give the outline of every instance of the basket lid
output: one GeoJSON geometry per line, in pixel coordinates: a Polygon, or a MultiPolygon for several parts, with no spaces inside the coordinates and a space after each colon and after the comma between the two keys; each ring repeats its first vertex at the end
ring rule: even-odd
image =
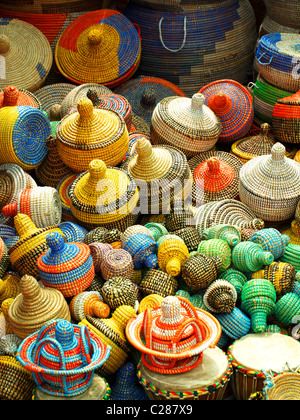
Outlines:
{"type": "Polygon", "coordinates": [[[244,138],[234,143],[231,148],[232,153],[241,158],[249,160],[255,157],[270,154],[271,150],[275,143],[275,137],[269,133],[270,125],[265,123],[260,126],[261,130],[259,134],[244,138]]]}
{"type": "Polygon", "coordinates": [[[233,142],[245,136],[250,130],[254,117],[254,109],[252,96],[244,86],[233,80],[226,79],[213,82],[203,87],[199,92],[205,96],[205,104],[220,118],[222,125],[222,131],[219,137],[219,142],[233,142]]]}
{"type": "Polygon", "coordinates": [[[23,89],[19,89],[15,86],[7,86],[4,90],[0,90],[0,107],[13,106],[19,106],[24,105],[31,106],[36,108],[41,109],[41,103],[35,95],[30,92],[23,89]]]}
{"type": "Polygon", "coordinates": [[[153,111],[156,105],[163,99],[170,96],[186,96],[184,92],[178,87],[172,83],[161,78],[146,76],[139,76],[128,81],[115,89],[115,93],[119,94],[127,98],[131,104],[133,112],[144,119],[150,125],[153,111]]]}
{"type": "Polygon", "coordinates": [[[116,141],[125,129],[125,123],[123,118],[116,112],[112,110],[102,109],[94,109],[92,101],[86,98],[81,98],[77,104],[77,111],[72,114],[65,116],[58,125],[56,131],[58,141],[63,143],[74,149],[86,150],[94,148],[99,148],[104,147],[116,141]]]}
{"type": "Polygon", "coordinates": [[[34,26],[28,23],[18,19],[12,19],[0,18],[0,25],[1,27],[0,36],[1,71],[0,88],[4,88],[10,85],[16,86],[20,89],[24,89],[34,93],[44,82],[51,68],[53,60],[52,51],[49,42],[43,33],[34,26]]]}
{"type": "Polygon", "coordinates": [[[263,47],[263,48],[271,53],[279,54],[288,57],[286,58],[296,57],[300,57],[300,34],[284,33],[274,33],[268,34],[263,36],[259,41],[259,47],[263,47]]]}
{"type": "Polygon", "coordinates": [[[238,187],[239,173],[243,163],[236,157],[229,153],[221,151],[208,151],[210,152],[201,153],[189,160],[188,163],[193,174],[194,179],[193,194],[193,200],[200,200],[204,198],[205,202],[230,198],[234,199],[238,197],[238,187]]]}
{"type": "Polygon", "coordinates": [[[123,216],[131,212],[135,207],[137,203],[139,195],[136,185],[128,173],[118,168],[108,168],[103,161],[95,159],[90,163],[88,171],[80,174],[71,185],[69,193],[69,197],[72,205],[78,209],[88,209],[90,213],[98,214],[100,219],[105,217],[108,213],[113,212],[123,216]]]}
{"type": "MultiPolygon", "coordinates": [[[[277,100],[277,104],[285,105],[300,106],[300,89],[298,92],[294,93],[294,94],[287,97],[282,98],[277,100]]],[[[275,106],[276,108],[276,103],[275,106]]],[[[300,46],[299,47],[300,49],[300,46]]]]}
{"type": "Polygon", "coordinates": [[[140,61],[141,51],[141,41],[137,30],[134,26],[124,15],[117,11],[103,9],[90,12],[78,17],[67,27],[60,37],[56,45],[55,54],[55,58],[57,66],[61,73],[70,80],[78,84],[87,83],[98,83],[113,87],[126,81],[136,70],[140,61]]]}
{"type": "Polygon", "coordinates": [[[240,172],[240,182],[248,191],[262,197],[270,197],[281,200],[283,199],[283,191],[285,198],[294,198],[299,196],[300,180],[300,169],[299,164],[295,161],[285,157],[286,148],[280,143],[276,143],[271,150],[271,154],[257,157],[244,164],[240,172]]]}
{"type": "Polygon", "coordinates": [[[37,97],[41,104],[42,109],[49,115],[50,108],[56,105],[60,105],[65,98],[76,86],[72,84],[66,83],[56,83],[58,84],[53,84],[42,87],[35,92],[35,96],[37,97]]]}

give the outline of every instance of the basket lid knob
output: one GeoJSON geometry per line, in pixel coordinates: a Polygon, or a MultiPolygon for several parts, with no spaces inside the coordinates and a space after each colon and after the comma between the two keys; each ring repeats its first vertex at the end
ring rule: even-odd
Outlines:
{"type": "Polygon", "coordinates": [[[154,92],[150,90],[144,90],[142,94],[141,101],[142,104],[151,107],[149,106],[154,106],[156,102],[156,96],[154,92]]]}
{"type": "Polygon", "coordinates": [[[0,53],[3,54],[7,53],[9,51],[10,47],[10,41],[7,35],[1,34],[0,37],[0,53]]]}
{"type": "Polygon", "coordinates": [[[102,33],[102,31],[98,29],[93,29],[89,31],[88,36],[88,40],[90,44],[90,45],[97,46],[101,43],[103,38],[102,33]]]}
{"type": "Polygon", "coordinates": [[[263,123],[265,124],[261,124],[260,129],[261,127],[261,133],[264,135],[268,135],[270,129],[270,125],[267,123],[263,123]]]}
{"type": "Polygon", "coordinates": [[[283,160],[285,157],[286,150],[284,145],[280,143],[276,143],[272,148],[271,151],[272,160],[279,161],[283,160]]]}
{"type": "Polygon", "coordinates": [[[231,102],[230,97],[226,94],[224,92],[220,91],[215,95],[213,96],[211,101],[210,101],[209,105],[213,110],[217,110],[226,108],[231,102]]]}
{"type": "Polygon", "coordinates": [[[135,145],[135,150],[140,158],[144,159],[151,156],[151,155],[153,151],[150,141],[143,137],[143,138],[137,140],[137,141],[135,145]]]}
{"type": "Polygon", "coordinates": [[[95,180],[99,180],[105,177],[106,172],[107,168],[106,163],[99,159],[95,159],[89,163],[89,169],[90,177],[95,180]]]}
{"type": "Polygon", "coordinates": [[[71,323],[65,320],[60,320],[57,324],[55,328],[55,337],[57,341],[63,345],[65,345],[73,342],[74,336],[74,329],[71,323]]]}
{"type": "Polygon", "coordinates": [[[77,109],[79,113],[80,117],[80,119],[86,119],[92,117],[94,109],[92,101],[85,97],[79,100],[77,104],[77,109]]]}
{"type": "Polygon", "coordinates": [[[46,240],[47,245],[50,247],[52,252],[57,253],[61,252],[65,247],[65,242],[63,236],[58,232],[52,232],[48,234],[46,240]]]}
{"type": "Polygon", "coordinates": [[[208,159],[207,164],[208,167],[211,172],[214,173],[219,172],[220,168],[220,160],[215,157],[211,157],[213,158],[208,159]]]}
{"type": "Polygon", "coordinates": [[[194,111],[197,111],[201,109],[205,102],[205,96],[203,94],[197,93],[192,96],[191,106],[194,111]]]}
{"type": "Polygon", "coordinates": [[[29,275],[24,275],[21,279],[19,284],[20,290],[24,297],[24,298],[31,299],[38,297],[40,294],[40,286],[35,278],[29,275]]]}
{"type": "Polygon", "coordinates": [[[7,86],[4,90],[4,95],[3,106],[13,106],[17,105],[18,100],[20,93],[18,88],[14,86],[7,86]]]}

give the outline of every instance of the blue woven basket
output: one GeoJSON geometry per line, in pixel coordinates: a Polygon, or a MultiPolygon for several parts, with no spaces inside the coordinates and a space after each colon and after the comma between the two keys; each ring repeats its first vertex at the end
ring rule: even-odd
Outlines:
{"type": "Polygon", "coordinates": [[[235,340],[242,338],[245,335],[249,333],[251,326],[251,321],[239,308],[235,307],[231,313],[227,314],[213,314],[218,320],[222,326],[222,330],[226,335],[235,340]]]}
{"type": "Polygon", "coordinates": [[[286,246],[290,243],[290,238],[286,235],[281,234],[277,229],[271,228],[263,229],[254,233],[250,238],[250,241],[254,242],[261,245],[265,251],[270,251],[273,255],[275,260],[281,257],[284,253],[286,246]]]}
{"type": "Polygon", "coordinates": [[[149,400],[149,398],[144,390],[141,386],[137,384],[136,377],[135,368],[133,364],[129,362],[127,362],[117,371],[115,383],[111,388],[111,400],[149,400]]]}
{"type": "Polygon", "coordinates": [[[67,240],[67,242],[83,242],[83,240],[85,236],[88,232],[88,230],[77,224],[73,222],[64,222],[59,225],[60,230],[61,230],[64,234],[67,240]]]}
{"type": "Polygon", "coordinates": [[[143,234],[133,234],[123,245],[123,249],[130,253],[132,257],[134,265],[134,270],[139,270],[146,267],[149,269],[156,269],[158,264],[156,252],[158,247],[156,241],[152,239],[147,235],[143,234]]]}

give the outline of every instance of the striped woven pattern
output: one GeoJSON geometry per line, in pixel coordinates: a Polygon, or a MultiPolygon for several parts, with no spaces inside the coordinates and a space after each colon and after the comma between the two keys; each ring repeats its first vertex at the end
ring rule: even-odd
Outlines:
{"type": "Polygon", "coordinates": [[[151,120],[151,140],[154,145],[164,144],[172,146],[182,151],[188,158],[192,157],[201,152],[207,151],[213,148],[218,140],[222,130],[222,125],[220,119],[215,115],[213,111],[204,104],[205,100],[204,95],[197,93],[191,98],[172,96],[161,100],[154,109],[151,120]]]}
{"type": "Polygon", "coordinates": [[[42,109],[46,112],[50,118],[50,109],[55,105],[60,105],[65,98],[75,87],[75,85],[67,83],[57,83],[46,86],[42,87],[35,92],[36,97],[37,97],[41,104],[42,109]]]}
{"type": "Polygon", "coordinates": [[[131,255],[135,271],[146,267],[149,269],[155,269],[158,263],[157,254],[158,245],[157,245],[156,241],[149,236],[143,233],[135,233],[126,240],[123,245],[123,249],[131,255]]]}
{"type": "Polygon", "coordinates": [[[125,305],[135,307],[137,299],[136,287],[128,278],[119,276],[115,276],[106,281],[102,287],[101,292],[104,302],[106,302],[113,311],[120,306],[125,305]]]}
{"type": "Polygon", "coordinates": [[[254,211],[256,215],[266,221],[280,221],[287,220],[295,214],[297,203],[299,199],[298,186],[300,183],[300,168],[298,163],[291,159],[285,157],[286,148],[280,143],[276,143],[271,150],[271,155],[260,156],[253,159],[243,165],[240,172],[239,185],[240,197],[241,201],[254,211]]]}
{"type": "Polygon", "coordinates": [[[209,257],[202,253],[197,253],[185,260],[182,266],[182,270],[181,275],[184,281],[189,288],[194,292],[206,290],[212,282],[216,280],[222,265],[222,259],[218,256],[209,257]]]}
{"type": "Polygon", "coordinates": [[[90,252],[89,247],[81,242],[73,243],[65,243],[64,238],[59,232],[54,232],[47,235],[46,242],[49,249],[40,256],[37,262],[40,277],[44,286],[54,288],[62,293],[66,297],[72,297],[88,288],[94,279],[95,273],[93,262],[90,252]]]}
{"type": "Polygon", "coordinates": [[[61,201],[62,205],[62,219],[65,221],[74,221],[75,219],[71,212],[70,203],[69,191],[72,183],[77,178],[76,174],[69,175],[67,174],[59,181],[56,188],[60,196],[61,201]]]}
{"type": "Polygon", "coordinates": [[[137,30],[127,18],[119,12],[107,9],[89,12],[77,18],[67,27],[58,40],[55,50],[55,58],[56,64],[60,72],[71,81],[78,84],[89,83],[99,83],[111,88],[123,83],[134,74],[138,67],[141,54],[141,42],[137,30]]]}
{"type": "Polygon", "coordinates": [[[65,237],[67,242],[83,242],[83,240],[88,231],[81,226],[73,222],[64,222],[59,225],[59,228],[63,233],[65,237]]]}
{"type": "Polygon", "coordinates": [[[163,99],[170,96],[186,96],[180,88],[167,80],[155,77],[147,76],[138,76],[115,88],[114,92],[127,98],[130,103],[134,113],[145,120],[150,126],[153,111],[157,104],[163,99]]]}
{"type": "Polygon", "coordinates": [[[241,242],[241,233],[239,229],[232,225],[220,224],[221,225],[216,225],[209,228],[205,230],[202,234],[201,238],[202,240],[215,239],[221,239],[225,240],[228,244],[232,248],[241,242]]]}
{"type": "Polygon", "coordinates": [[[232,263],[234,267],[244,273],[257,271],[261,269],[265,265],[269,265],[273,263],[274,259],[274,255],[268,251],[264,251],[263,246],[258,243],[253,242],[249,241],[243,241],[234,247],[232,251],[232,263]]]}
{"type": "Polygon", "coordinates": [[[4,278],[3,277],[7,270],[9,266],[10,262],[10,260],[7,247],[5,243],[1,237],[0,240],[0,278],[4,278]]]}
{"type": "Polygon", "coordinates": [[[268,15],[274,20],[279,23],[288,27],[299,29],[300,19],[300,15],[297,0],[265,0],[265,4],[267,9],[268,15]]]}
{"type": "Polygon", "coordinates": [[[160,270],[155,269],[151,269],[147,271],[140,284],[139,287],[142,293],[147,296],[154,294],[164,297],[171,295],[175,295],[178,288],[178,283],[176,279],[167,273],[160,270]]]}
{"type": "Polygon", "coordinates": [[[263,78],[272,85],[284,90],[291,92],[297,92],[300,88],[300,83],[298,79],[294,74],[295,63],[295,59],[300,58],[299,41],[300,43],[300,35],[296,34],[284,34],[276,33],[263,36],[260,40],[256,52],[256,65],[263,78]]]}
{"type": "Polygon", "coordinates": [[[149,8],[131,1],[124,12],[125,16],[140,26],[142,42],[142,56],[139,70],[141,74],[163,78],[175,84],[187,95],[191,97],[200,87],[216,80],[232,78],[242,84],[247,82],[247,74],[251,68],[253,60],[253,53],[257,37],[254,12],[248,1],[228,0],[224,2],[193,4],[195,3],[184,4],[181,11],[177,1],[175,7],[176,11],[165,8],[160,4],[160,10],[154,10],[152,2],[149,8]],[[200,54],[195,54],[196,50],[200,54]]]}
{"type": "Polygon", "coordinates": [[[253,122],[254,116],[253,99],[251,95],[245,87],[239,83],[233,80],[228,79],[214,82],[207,85],[200,89],[199,93],[202,93],[205,97],[205,104],[220,118],[222,125],[222,131],[217,142],[222,143],[230,144],[246,136],[249,132],[253,122]]]}
{"type": "Polygon", "coordinates": [[[271,228],[263,229],[254,233],[250,238],[251,241],[259,244],[263,247],[264,251],[270,251],[273,255],[275,260],[279,259],[284,253],[286,247],[289,243],[290,240],[288,236],[281,234],[277,229],[271,228]]]}
{"type": "Polygon", "coordinates": [[[70,397],[79,395],[88,389],[93,379],[95,370],[101,366],[108,359],[110,352],[110,348],[105,345],[99,338],[88,330],[88,328],[74,325],[67,321],[61,320],[53,320],[48,323],[37,333],[30,336],[19,348],[19,355],[17,359],[25,367],[32,372],[37,387],[47,394],[54,396],[70,397]]]}
{"type": "Polygon", "coordinates": [[[115,277],[124,277],[130,280],[133,276],[134,264],[131,254],[127,250],[123,249],[111,249],[104,253],[101,264],[100,269],[102,276],[104,280],[108,280],[115,277]]]}
{"type": "Polygon", "coordinates": [[[33,169],[40,164],[47,154],[46,140],[51,133],[50,123],[46,116],[38,109],[28,106],[18,106],[14,107],[7,107],[0,109],[0,164],[13,163],[18,164],[22,169],[27,170],[33,169]]]}
{"type": "Polygon", "coordinates": [[[292,293],[287,293],[279,299],[276,303],[275,314],[276,318],[284,325],[288,325],[292,324],[293,320],[293,318],[299,314],[300,306],[300,299],[298,294],[292,293]]]}
{"type": "Polygon", "coordinates": [[[198,253],[203,254],[210,258],[216,256],[220,257],[222,260],[222,266],[220,267],[220,271],[225,271],[230,267],[231,263],[231,256],[232,254],[231,249],[227,242],[222,239],[210,239],[200,242],[197,251],[198,253]]]}
{"type": "Polygon", "coordinates": [[[275,105],[273,111],[273,127],[274,133],[276,137],[279,141],[284,142],[298,144],[300,141],[300,137],[299,133],[300,129],[300,91],[293,95],[283,98],[279,99],[275,105]]]}
{"type": "Polygon", "coordinates": [[[219,279],[215,281],[208,287],[203,296],[203,302],[206,307],[210,312],[217,313],[230,313],[234,308],[236,304],[237,298],[237,293],[233,285],[225,280],[219,279]]]}
{"type": "Polygon", "coordinates": [[[132,363],[126,362],[118,371],[116,375],[116,380],[112,386],[111,397],[112,400],[149,400],[148,396],[144,390],[141,386],[136,384],[136,380],[135,367],[132,363]]]}
{"type": "Polygon", "coordinates": [[[73,297],[69,305],[70,310],[72,318],[78,322],[82,321],[87,315],[94,316],[101,318],[107,318],[110,314],[110,307],[103,302],[103,297],[99,292],[95,291],[85,291],[80,293],[73,297]]]}
{"type": "Polygon", "coordinates": [[[190,255],[187,247],[181,238],[176,238],[171,238],[166,240],[161,243],[158,248],[157,257],[158,267],[173,277],[177,277],[181,273],[182,269],[182,264],[188,259],[190,255]]]}
{"type": "Polygon", "coordinates": [[[25,369],[19,361],[17,361],[15,357],[10,355],[0,355],[0,398],[4,400],[30,401],[32,397],[32,393],[34,389],[35,384],[31,374],[27,369],[25,369]]]}

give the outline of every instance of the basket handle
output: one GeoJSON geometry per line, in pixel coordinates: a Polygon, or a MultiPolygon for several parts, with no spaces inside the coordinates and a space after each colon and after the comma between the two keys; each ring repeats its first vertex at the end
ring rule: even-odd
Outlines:
{"type": "Polygon", "coordinates": [[[261,62],[261,58],[267,53],[263,53],[258,57],[256,57],[258,62],[260,62],[258,63],[264,66],[266,66],[270,65],[273,60],[274,56],[271,56],[270,60],[268,61],[270,62],[264,62],[266,63],[261,62]]]}
{"type": "Polygon", "coordinates": [[[187,31],[187,19],[185,15],[184,18],[184,36],[182,44],[180,48],[176,49],[171,49],[166,46],[163,39],[162,32],[162,23],[164,19],[164,17],[161,18],[159,22],[159,35],[161,43],[165,49],[173,53],[179,52],[179,51],[183,49],[186,43],[187,31]]]}

